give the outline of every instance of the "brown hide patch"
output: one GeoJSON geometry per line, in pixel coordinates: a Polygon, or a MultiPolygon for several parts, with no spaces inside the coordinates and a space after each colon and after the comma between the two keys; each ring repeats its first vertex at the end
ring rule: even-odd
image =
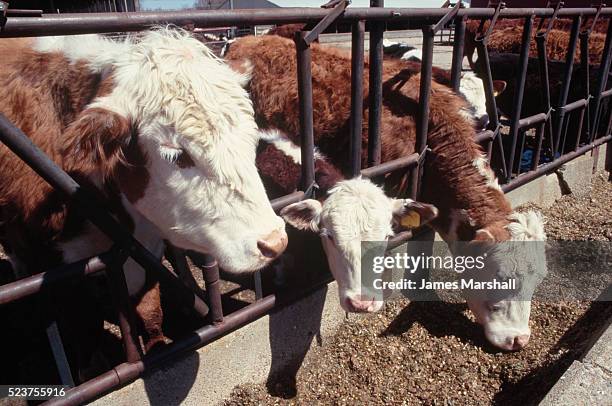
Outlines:
{"type": "MultiPolygon", "coordinates": [[[[60,53],[39,53],[29,48],[30,40],[0,40],[0,87],[4,91],[0,101],[0,111],[19,128],[51,159],[70,173],[84,188],[103,195],[109,203],[110,209],[124,225],[133,226],[116,193],[108,192],[107,188],[100,192],[94,188],[92,180],[99,179],[99,174],[92,178],[92,171],[113,173],[110,163],[119,159],[99,160],[115,153],[122,144],[113,138],[125,132],[128,138],[130,131],[126,120],[101,111],[85,117],[83,110],[95,97],[110,93],[114,87],[111,77],[101,80],[100,75],[90,72],[82,62],[72,63],[60,53]],[[105,134],[97,133],[98,127],[105,128],[105,134]],[[65,154],[70,149],[74,154],[65,154]]],[[[0,147],[0,242],[7,245],[26,266],[30,272],[40,272],[61,263],[62,258],[56,247],[57,242],[73,238],[84,230],[84,221],[62,195],[56,192],[41,178],[3,145],[0,147]]]]}
{"type": "Polygon", "coordinates": [[[327,161],[322,159],[315,159],[315,180],[319,188],[320,196],[325,196],[329,190],[335,186],[339,182],[345,178],[340,172],[334,165],[327,161]]]}
{"type": "Polygon", "coordinates": [[[132,204],[142,198],[150,180],[150,175],[147,168],[148,160],[146,154],[138,144],[136,135],[134,135],[129,145],[124,151],[124,161],[118,167],[115,179],[120,190],[132,204]]]}
{"type": "MultiPolygon", "coordinates": [[[[487,180],[472,163],[482,155],[482,149],[476,144],[473,123],[464,117],[461,111],[466,107],[466,102],[447,87],[434,81],[432,85],[428,133],[428,145],[433,151],[427,155],[422,201],[433,204],[440,209],[440,216],[431,224],[435,227],[446,225],[453,210],[465,208],[474,224],[463,224],[472,237],[475,230],[497,221],[504,221],[511,212],[510,206],[502,193],[487,186],[487,180]]],[[[243,37],[233,43],[226,58],[238,62],[248,60],[253,66],[250,90],[258,123],[264,127],[277,128],[289,135],[299,145],[299,110],[297,84],[297,66],[293,41],[275,36],[243,37]]],[[[346,174],[350,167],[348,156],[350,104],[350,69],[350,57],[349,53],[313,43],[311,47],[312,58],[314,129],[315,145],[346,174]]],[[[383,162],[406,156],[414,152],[420,75],[416,64],[408,64],[404,61],[387,60],[383,66],[383,103],[381,137],[383,162]]],[[[368,122],[368,77],[369,65],[366,60],[363,78],[364,84],[364,112],[362,134],[362,165],[367,164],[368,122]]],[[[448,80],[440,74],[439,81],[448,80]]]]}
{"type": "Polygon", "coordinates": [[[93,176],[99,172],[105,180],[111,178],[120,163],[125,163],[125,158],[123,154],[123,146],[129,142],[132,131],[129,121],[118,114],[102,108],[90,108],[81,113],[76,121],[71,124],[67,129],[64,136],[65,142],[62,154],[65,165],[69,170],[93,176]]]}
{"type": "Polygon", "coordinates": [[[300,165],[294,162],[292,158],[286,155],[280,150],[273,145],[264,141],[260,141],[257,151],[256,160],[256,165],[270,199],[276,198],[291,193],[296,190],[299,184],[301,173],[300,165]]]}
{"type": "MultiPolygon", "coordinates": [[[[297,164],[292,158],[271,144],[261,140],[257,152],[256,161],[256,165],[263,181],[269,198],[276,198],[293,192],[299,188],[301,177],[301,165],[297,164]]],[[[315,181],[319,188],[319,196],[324,197],[331,188],[344,178],[339,169],[324,159],[315,159],[315,181]]]]}

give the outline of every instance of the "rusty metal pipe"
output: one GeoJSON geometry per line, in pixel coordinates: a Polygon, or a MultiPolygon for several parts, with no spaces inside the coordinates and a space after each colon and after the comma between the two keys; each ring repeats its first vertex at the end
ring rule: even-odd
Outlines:
{"type": "MultiPolygon", "coordinates": [[[[381,162],[381,143],[380,139],[382,108],[382,89],[383,59],[383,37],[385,26],[383,22],[370,22],[369,57],[369,111],[368,134],[368,157],[367,162],[368,166],[377,165],[381,162]]],[[[384,0],[371,0],[371,9],[375,9],[384,7],[384,0]]]]}
{"type": "MultiPolygon", "coordinates": [[[[0,37],[12,37],[62,35],[93,33],[124,32],[145,30],[155,25],[173,24],[179,26],[191,23],[200,28],[230,26],[299,23],[307,23],[318,22],[328,14],[328,10],[312,8],[288,8],[286,9],[222,10],[201,10],[154,12],[84,13],[49,14],[38,17],[9,17],[6,25],[0,37]]],[[[427,25],[436,23],[447,14],[447,10],[439,8],[430,9],[422,8],[388,8],[349,8],[336,21],[349,22],[357,20],[394,21],[413,21],[427,25]]],[[[500,12],[500,18],[516,18],[531,15],[538,17],[548,17],[553,15],[554,8],[506,8],[500,12]]],[[[458,11],[457,17],[486,18],[493,16],[495,10],[491,8],[466,8],[458,11]]],[[[564,17],[580,15],[589,16],[595,15],[597,11],[593,8],[568,8],[559,10],[558,17],[564,17]]],[[[612,8],[608,7],[601,10],[601,15],[612,15],[612,8]]]]}
{"type": "Polygon", "coordinates": [[[358,21],[352,24],[351,73],[351,105],[350,128],[349,151],[349,161],[351,165],[351,175],[356,176],[360,173],[361,167],[363,111],[363,85],[364,63],[364,43],[365,21],[358,21]]]}
{"type": "Polygon", "coordinates": [[[298,72],[299,115],[300,121],[301,153],[301,167],[302,173],[301,184],[301,188],[306,194],[310,194],[314,192],[313,186],[315,181],[314,170],[314,146],[313,123],[312,76],[311,69],[311,50],[308,44],[304,40],[308,32],[300,31],[295,34],[295,40],[297,56],[298,72]]]}
{"type": "Polygon", "coordinates": [[[418,164],[419,157],[419,153],[414,153],[408,156],[400,158],[390,161],[385,162],[381,164],[361,170],[361,176],[368,178],[372,178],[389,173],[395,171],[412,167],[418,164]]]}
{"type": "Polygon", "coordinates": [[[59,282],[79,276],[84,276],[103,271],[112,260],[115,254],[114,252],[110,251],[92,258],[83,260],[64,266],[41,273],[36,274],[26,278],[0,286],[0,306],[22,299],[50,288],[59,282]]]}

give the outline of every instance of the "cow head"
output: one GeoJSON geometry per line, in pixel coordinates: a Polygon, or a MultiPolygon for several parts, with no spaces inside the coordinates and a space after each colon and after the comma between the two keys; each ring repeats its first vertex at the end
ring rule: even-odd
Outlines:
{"type": "MultiPolygon", "coordinates": [[[[486,99],[483,80],[475,75],[473,72],[466,72],[461,75],[460,90],[461,95],[466,99],[470,105],[470,110],[469,114],[471,118],[475,120],[477,129],[482,129],[486,128],[489,122],[489,117],[487,112],[486,99]]],[[[506,86],[506,82],[497,80],[493,80],[493,88],[494,96],[498,95],[504,91],[506,86]]]]}
{"type": "Polygon", "coordinates": [[[505,350],[518,350],[526,345],[530,337],[529,319],[533,292],[546,274],[546,260],[544,246],[546,238],[541,217],[538,213],[531,211],[524,213],[513,213],[503,230],[492,226],[478,230],[475,239],[472,243],[480,254],[487,252],[484,270],[489,274],[484,275],[485,279],[508,280],[512,278],[516,280],[516,290],[504,295],[486,298],[468,298],[468,305],[479,323],[483,325],[486,337],[495,346],[505,350]],[[510,233],[510,239],[506,240],[506,233],[510,233]]]}
{"type": "Polygon", "coordinates": [[[250,100],[243,87],[244,77],[233,71],[217,58],[202,44],[184,31],[163,28],[146,33],[142,39],[116,45],[97,37],[77,38],[71,41],[92,41],[88,44],[77,43],[74,49],[104,49],[89,60],[90,68],[106,74],[107,89],[92,102],[68,128],[64,155],[71,158],[73,170],[89,167],[90,176],[97,174],[106,181],[114,183],[125,198],[124,202],[155,226],[162,237],[177,246],[214,255],[222,267],[231,271],[248,271],[262,268],[283,252],[287,243],[283,220],[274,214],[255,166],[256,147],[259,137],[250,100]]]}
{"type": "Polygon", "coordinates": [[[387,197],[381,189],[368,180],[358,179],[340,181],[330,192],[322,204],[316,200],[309,199],[285,207],[280,213],[288,223],[301,230],[309,230],[320,234],[330,269],[338,285],[341,306],[348,312],[374,312],[379,310],[383,303],[379,293],[364,292],[361,282],[361,242],[366,241],[386,241],[393,233],[393,227],[406,222],[406,218],[419,219],[409,227],[421,226],[437,216],[437,209],[433,206],[408,199],[395,199],[387,197]],[[413,216],[416,211],[420,216],[413,216]]]}

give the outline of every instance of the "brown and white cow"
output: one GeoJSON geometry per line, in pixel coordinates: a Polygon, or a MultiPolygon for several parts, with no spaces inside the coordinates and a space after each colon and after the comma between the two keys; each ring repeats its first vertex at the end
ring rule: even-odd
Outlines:
{"type": "MultiPolygon", "coordinates": [[[[245,78],[228,67],[203,45],[184,31],[161,28],[144,33],[142,38],[115,42],[95,35],[0,41],[0,85],[3,89],[0,110],[52,159],[81,184],[108,199],[117,218],[132,228],[134,236],[157,256],[162,257],[164,239],[179,247],[213,254],[225,269],[238,272],[252,271],[264,267],[283,252],[287,243],[284,221],[273,212],[255,166],[255,156],[259,135],[251,102],[243,86],[245,78]]],[[[4,146],[0,146],[0,237],[5,250],[10,252],[14,268],[23,275],[47,270],[55,265],[89,257],[109,248],[112,242],[77,214],[73,207],[4,146]]],[[[149,334],[149,346],[163,339],[158,287],[154,287],[138,307],[149,334]]],[[[147,290],[144,270],[129,259],[124,269],[131,293],[143,295],[147,290]]]]}
{"type": "MultiPolygon", "coordinates": [[[[431,224],[453,248],[456,241],[484,241],[493,243],[513,240],[538,242],[546,238],[539,214],[513,212],[475,140],[474,122],[465,117],[466,103],[448,88],[433,82],[429,120],[428,144],[432,151],[426,161],[422,200],[438,207],[439,215],[431,224]]],[[[255,106],[256,118],[263,127],[278,128],[299,142],[296,136],[299,132],[297,74],[294,45],[291,41],[276,36],[244,37],[233,44],[226,57],[236,69],[248,68],[251,74],[250,91],[255,106]]],[[[345,171],[349,168],[348,158],[350,102],[350,88],[339,84],[350,83],[350,57],[347,53],[314,44],[312,48],[314,131],[316,144],[332,161],[345,171]]],[[[383,66],[383,103],[381,137],[383,162],[413,154],[416,129],[415,119],[418,109],[420,75],[399,62],[387,61],[383,66]]],[[[501,348],[510,350],[522,348],[528,342],[530,303],[523,294],[521,302],[514,295],[495,302],[481,299],[468,301],[479,322],[484,325],[485,333],[490,342],[501,348]]],[[[535,286],[546,274],[544,250],[530,251],[518,258],[517,266],[511,269],[502,268],[505,261],[504,253],[497,250],[487,257],[500,277],[514,276],[522,281],[521,286],[535,286]]],[[[367,152],[368,126],[368,107],[364,111],[362,149],[367,152]]],[[[337,224],[327,227],[327,232],[336,240],[346,225],[337,224]]],[[[311,201],[311,214],[319,214],[318,202],[311,201]]],[[[296,214],[303,216],[308,199],[299,206],[296,214]]],[[[364,89],[368,88],[367,62],[364,77],[364,89]]],[[[287,219],[292,206],[284,213],[287,219]]],[[[367,154],[362,154],[364,166],[367,154]]],[[[311,221],[321,217],[312,216],[311,221]]]]}

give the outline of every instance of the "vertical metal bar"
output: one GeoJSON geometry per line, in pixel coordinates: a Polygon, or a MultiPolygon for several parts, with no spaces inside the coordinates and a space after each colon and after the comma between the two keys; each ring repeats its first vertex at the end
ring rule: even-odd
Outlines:
{"type": "MultiPolygon", "coordinates": [[[[551,104],[548,66],[547,49],[547,43],[548,30],[542,34],[539,33],[535,36],[538,54],[540,81],[542,93],[542,102],[545,108],[546,115],[551,112],[551,104]]],[[[554,144],[554,137],[552,125],[545,125],[543,129],[545,132],[548,128],[548,145],[553,146],[554,144]]],[[[550,115],[545,122],[551,121],[550,115]]],[[[538,141],[540,148],[542,144],[538,141]]],[[[535,158],[533,161],[536,162],[535,158]]],[[[539,159],[539,154],[537,158],[539,159]]]]}
{"type": "MultiPolygon", "coordinates": [[[[382,82],[383,46],[384,22],[372,21],[370,25],[369,58],[369,121],[368,126],[369,130],[368,143],[368,166],[379,165],[381,158],[381,147],[380,136],[381,124],[382,102],[382,82]]],[[[384,0],[370,0],[370,7],[384,7],[384,0]]]]}
{"type": "Polygon", "coordinates": [[[539,126],[537,130],[537,136],[536,134],[537,142],[536,147],[534,151],[534,156],[533,154],[531,169],[532,171],[537,169],[539,163],[545,131],[547,125],[547,121],[543,121],[539,126]]]}
{"type": "Polygon", "coordinates": [[[204,256],[204,262],[201,266],[210,308],[212,320],[215,324],[223,322],[223,313],[219,282],[219,270],[217,262],[213,256],[206,254],[204,256]]]}
{"type": "Polygon", "coordinates": [[[56,321],[52,320],[46,330],[47,336],[62,384],[74,387],[75,385],[63,344],[60,332],[56,321]]]}
{"type": "Polygon", "coordinates": [[[362,138],[363,106],[363,84],[364,62],[364,43],[365,21],[357,21],[352,24],[352,39],[351,80],[351,109],[349,151],[350,149],[351,176],[355,177],[360,174],[361,166],[362,138]]]}
{"type": "Polygon", "coordinates": [[[301,145],[302,177],[301,184],[302,190],[311,191],[314,184],[314,146],[313,123],[311,58],[311,50],[308,44],[304,40],[308,32],[300,31],[295,34],[298,70],[298,84],[299,102],[301,145]]]}
{"type": "Polygon", "coordinates": [[[573,20],[568,49],[566,56],[565,69],[561,90],[556,108],[554,134],[555,132],[555,145],[553,146],[552,157],[554,158],[559,148],[559,144],[562,137],[562,129],[565,116],[565,111],[560,108],[566,105],[570,87],[573,70],[574,57],[577,45],[578,34],[582,18],[581,16],[576,16],[573,20]]]}
{"type": "Polygon", "coordinates": [[[546,46],[546,42],[547,36],[537,35],[536,38],[536,42],[538,54],[539,69],[540,75],[540,79],[542,90],[542,102],[545,108],[545,112],[549,111],[551,106],[550,97],[549,79],[546,46]]]}
{"type": "MultiPolygon", "coordinates": [[[[534,17],[532,16],[526,18],[523,31],[519,67],[519,73],[514,96],[513,105],[514,109],[511,118],[510,130],[511,146],[507,162],[507,175],[511,178],[515,167],[514,163],[516,152],[519,129],[518,124],[521,116],[522,108],[522,102],[529,58],[529,48],[534,17]]],[[[518,160],[520,164],[520,156],[518,160]]]]}
{"type": "MultiPolygon", "coordinates": [[[[429,105],[431,89],[433,54],[434,38],[435,34],[433,25],[423,27],[423,44],[420,85],[418,114],[416,125],[415,153],[423,154],[426,148],[429,116],[429,105]]],[[[419,183],[423,166],[420,158],[418,167],[412,169],[411,190],[411,198],[416,199],[419,194],[419,183]]]]}
{"type": "Polygon", "coordinates": [[[261,271],[255,271],[253,275],[254,281],[254,287],[256,300],[259,300],[263,298],[263,287],[262,282],[261,271]]]}
{"type": "Polygon", "coordinates": [[[465,36],[466,22],[464,17],[458,17],[455,22],[455,29],[452,60],[451,67],[451,87],[455,92],[459,92],[462,67],[464,47],[464,40],[465,36]]]}
{"type": "MultiPolygon", "coordinates": [[[[608,27],[604,49],[599,69],[598,82],[595,98],[592,103],[593,105],[593,117],[591,142],[597,134],[598,130],[601,112],[600,113],[601,98],[601,94],[605,89],[607,85],[607,81],[610,70],[610,66],[612,45],[612,24],[609,18],[608,21],[608,27]]],[[[601,135],[607,135],[606,133],[601,135]]]]}
{"type": "Polygon", "coordinates": [[[583,123],[586,131],[581,131],[577,141],[579,146],[582,135],[586,135],[586,140],[590,140],[591,134],[590,123],[590,103],[588,103],[590,98],[590,88],[589,57],[589,49],[588,45],[590,33],[587,29],[587,31],[580,33],[581,67],[584,78],[584,99],[587,100],[587,104],[581,112],[580,125],[581,130],[583,123]],[[587,121],[583,120],[585,112],[586,109],[587,121]]]}
{"type": "Polygon", "coordinates": [[[588,106],[585,106],[580,109],[580,113],[578,124],[578,133],[576,136],[576,140],[575,145],[571,146],[573,147],[572,151],[574,151],[578,149],[580,145],[580,142],[584,133],[583,128],[585,113],[588,109],[588,106]]]}
{"type": "Polygon", "coordinates": [[[491,159],[493,147],[494,139],[490,139],[486,141],[486,151],[487,159],[490,163],[491,161],[491,159]]]}
{"type": "Polygon", "coordinates": [[[137,335],[137,330],[135,327],[135,318],[134,309],[130,299],[129,293],[123,269],[125,258],[114,258],[113,262],[108,264],[106,272],[108,277],[110,290],[113,302],[118,314],[118,319],[127,362],[135,362],[141,360],[142,352],[137,335]]]}
{"type": "MultiPolygon", "coordinates": [[[[559,146],[559,151],[563,151],[565,148],[566,139],[570,120],[572,119],[572,116],[575,116],[575,110],[574,112],[570,112],[565,118],[564,122],[562,124],[562,129],[561,138],[559,146]]],[[[580,137],[581,128],[578,129],[579,133],[576,137],[580,137]]]]}
{"type": "Polygon", "coordinates": [[[499,119],[494,92],[493,81],[490,65],[490,61],[487,47],[486,40],[476,42],[476,47],[478,59],[477,63],[480,64],[480,71],[484,73],[483,83],[485,92],[487,113],[489,117],[490,122],[488,127],[493,129],[495,133],[488,154],[490,159],[490,157],[492,150],[492,144],[496,139],[500,154],[502,175],[503,175],[505,181],[510,177],[506,171],[506,163],[503,142],[499,130],[499,119]]]}

